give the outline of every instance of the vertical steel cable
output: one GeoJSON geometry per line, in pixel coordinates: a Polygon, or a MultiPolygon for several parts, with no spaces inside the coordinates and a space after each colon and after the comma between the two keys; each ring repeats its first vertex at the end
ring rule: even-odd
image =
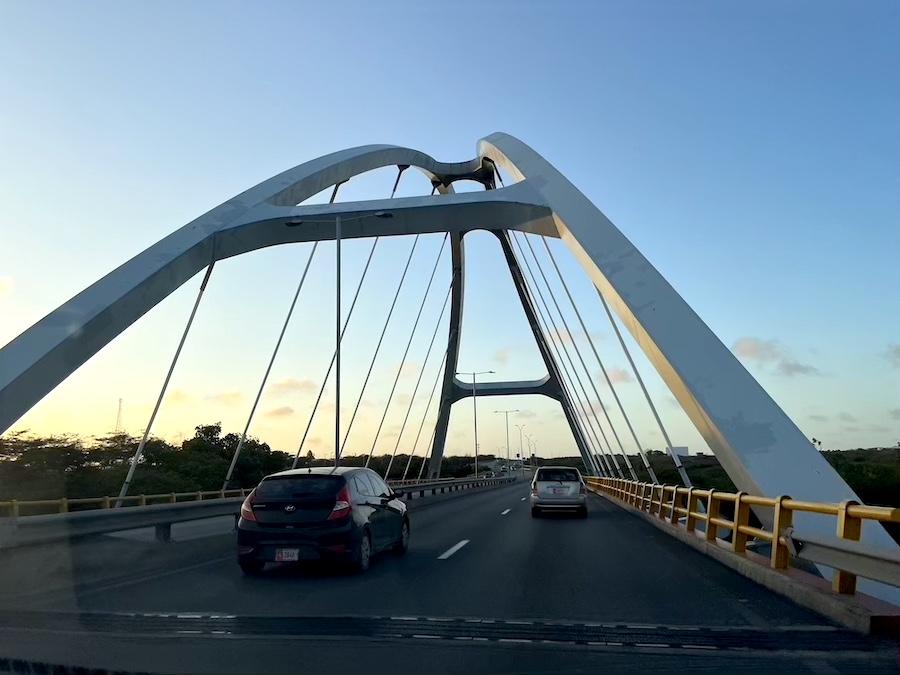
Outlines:
{"type": "MultiPolygon", "coordinates": [[[[565,345],[549,307],[537,282],[537,278],[533,272],[522,247],[517,238],[512,237],[518,249],[526,270],[531,278],[538,296],[546,312],[549,323],[560,341],[560,346],[556,351],[564,353],[570,365],[575,376],[574,379],[562,359],[560,359],[560,364],[566,371],[567,375],[572,382],[571,386],[574,393],[584,411],[585,417],[585,425],[591,429],[604,456],[603,462],[609,465],[609,457],[612,457],[615,472],[610,468],[610,473],[622,473],[610,448],[609,450],[601,443],[597,437],[596,432],[590,424],[591,415],[593,415],[594,420],[604,439],[606,446],[610,446],[608,440],[596,414],[592,407],[584,405],[574,388],[575,379],[577,379],[584,393],[585,397],[589,400],[585,389],[569,352],[565,345]]],[[[548,336],[550,332],[548,327],[548,336]]]]}
{"type": "Polygon", "coordinates": [[[411,452],[401,480],[406,480],[407,475],[421,435],[431,404],[444,371],[449,350],[449,345],[446,349],[439,368],[428,400],[425,407],[425,411],[414,442],[412,452],[411,452]]]}
{"type": "MultiPolygon", "coordinates": [[[[535,261],[535,263],[547,288],[554,305],[561,318],[564,327],[567,332],[572,338],[572,343],[576,353],[593,391],[601,405],[601,409],[615,439],[627,466],[636,480],[636,475],[622,444],[621,440],[601,398],[598,390],[592,378],[580,350],[577,345],[568,323],[563,314],[553,291],[542,268],[528,237],[524,235],[525,241],[535,261]]],[[[586,329],[584,334],[588,335],[586,329]]],[[[611,445],[609,450],[612,451],[611,445]]]]}
{"type": "MultiPolygon", "coordinates": [[[[421,482],[423,472],[426,465],[428,463],[427,458],[423,457],[423,460],[421,465],[419,471],[417,478],[417,482],[421,482]]],[[[436,435],[437,425],[434,426],[431,437],[429,441],[428,446],[429,447],[433,446],[434,439],[436,435]]]]}
{"type": "MultiPolygon", "coordinates": [[[[564,361],[559,347],[552,336],[549,323],[538,303],[533,301],[539,327],[546,336],[547,341],[555,353],[555,357],[560,369],[560,383],[569,406],[575,416],[575,421],[586,442],[591,443],[589,436],[593,436],[593,443],[602,450],[602,445],[594,429],[590,424],[590,414],[574,388],[574,381],[564,361]],[[574,403],[576,399],[581,410],[580,419],[574,403]],[[586,432],[590,429],[590,435],[586,432]],[[566,378],[561,376],[565,373],[566,378]]],[[[551,321],[552,317],[541,293],[534,276],[518,242],[514,237],[510,237],[511,242],[519,249],[518,259],[520,268],[527,271],[535,288],[535,293],[529,292],[532,297],[537,293],[551,321]]],[[[605,455],[597,453],[596,449],[592,447],[588,453],[595,473],[599,475],[614,475],[610,464],[605,455]]],[[[526,283],[527,289],[527,281],[523,270],[523,279],[526,283]]],[[[566,356],[571,360],[567,352],[566,356]]]]}
{"type": "MultiPolygon", "coordinates": [[[[323,395],[328,378],[335,364],[337,354],[337,350],[335,350],[325,375],[316,400],[314,405],[306,428],[293,461],[292,468],[296,468],[301,451],[311,427],[320,402],[323,395]]],[[[342,342],[357,302],[371,262],[380,237],[375,237],[360,279],[358,284],[339,338],[339,342],[342,342]]]]}
{"type": "Polygon", "coordinates": [[[153,424],[163,401],[168,385],[185,342],[214,267],[215,261],[212,261],[206,271],[183,333],[164,381],[157,400],[141,440],[131,463],[125,480],[121,488],[115,507],[118,508],[122,506],[122,499],[127,496],[136,468],[142,455],[153,424]]]}
{"type": "MultiPolygon", "coordinates": [[[[603,375],[631,434],[644,465],[654,483],[658,482],[656,475],[646,455],[627,414],[604,365],[596,347],[588,331],[567,284],[546,239],[542,238],[545,247],[555,270],[581,326],[586,336],[603,375]]],[[[639,480],[627,455],[625,455],[628,466],[634,480],[639,480]]]]}
{"type": "Polygon", "coordinates": [[[449,288],[431,339],[423,361],[423,365],[421,369],[412,393],[409,405],[398,435],[396,444],[391,456],[388,466],[385,472],[384,479],[387,480],[407,423],[413,406],[415,402],[415,397],[417,393],[431,352],[450,299],[452,290],[452,282],[449,288]]]}
{"type": "Polygon", "coordinates": [[[224,480],[222,490],[226,490],[231,479],[249,430],[253,418],[277,355],[290,321],[319,243],[317,240],[313,245],[283,324],[282,328],[269,361],[247,420],[224,480]]]}
{"type": "Polygon", "coordinates": [[[434,280],[449,233],[445,233],[443,241],[434,265],[415,321],[400,365],[397,371],[385,408],[384,412],[375,435],[372,447],[367,457],[365,466],[368,467],[370,463],[372,455],[377,444],[378,438],[390,408],[390,405],[398,383],[404,363],[407,357],[421,317],[429,292],[434,280]]]}
{"type": "Polygon", "coordinates": [[[692,487],[692,484],[682,463],[675,452],[670,439],[656,408],[652,401],[648,391],[627,347],[605,299],[599,289],[596,289],[597,293],[622,348],[648,403],[663,437],[670,455],[686,487],[692,487]]]}
{"type": "Polygon", "coordinates": [[[340,450],[340,455],[342,455],[351,431],[363,398],[364,394],[373,371],[375,362],[380,351],[388,327],[397,303],[402,287],[404,281],[408,272],[416,247],[421,235],[417,234],[415,238],[398,285],[389,311],[368,370],[366,375],[343,441],[340,450]]]}

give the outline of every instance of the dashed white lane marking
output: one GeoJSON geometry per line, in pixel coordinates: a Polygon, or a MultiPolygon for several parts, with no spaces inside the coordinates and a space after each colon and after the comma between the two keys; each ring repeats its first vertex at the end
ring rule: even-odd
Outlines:
{"type": "Polygon", "coordinates": [[[502,516],[507,515],[510,511],[511,509],[508,508],[501,512],[501,514],[502,516]]]}
{"type": "Polygon", "coordinates": [[[467,544],[468,544],[470,540],[462,540],[456,544],[438,557],[439,560],[447,559],[457,552],[467,544]]]}
{"type": "Polygon", "coordinates": [[[526,499],[526,497],[523,497],[519,500],[521,501],[525,501],[526,499]]]}

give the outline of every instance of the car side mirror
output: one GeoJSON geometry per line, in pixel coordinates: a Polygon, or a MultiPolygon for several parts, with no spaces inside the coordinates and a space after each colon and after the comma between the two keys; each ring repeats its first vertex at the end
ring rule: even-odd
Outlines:
{"type": "Polygon", "coordinates": [[[393,497],[398,499],[402,498],[405,494],[405,493],[402,489],[398,489],[393,491],[393,497]]]}

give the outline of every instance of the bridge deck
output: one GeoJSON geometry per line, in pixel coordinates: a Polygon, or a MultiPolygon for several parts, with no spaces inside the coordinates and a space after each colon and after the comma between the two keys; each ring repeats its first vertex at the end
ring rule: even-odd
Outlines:
{"type": "MultiPolygon", "coordinates": [[[[318,568],[274,570],[260,578],[243,578],[232,556],[233,537],[229,533],[165,545],[108,537],[73,545],[44,569],[37,563],[24,573],[21,557],[41,550],[14,551],[0,563],[0,608],[89,612],[193,613],[250,617],[359,617],[336,622],[232,620],[228,632],[255,635],[255,643],[280,634],[297,639],[344,635],[341,646],[308,662],[310,669],[345,669],[370,650],[391,650],[390,671],[401,672],[397,661],[409,655],[411,670],[452,669],[453,665],[429,663],[419,643],[430,638],[428,654],[449,653],[459,670],[568,668],[602,663],[604,668],[660,667],[653,650],[675,650],[665,659],[676,671],[705,657],[710,668],[745,662],[750,671],[774,667],[793,655],[792,672],[815,672],[823,662],[840,671],[872,667],[874,673],[896,664],[886,643],[852,635],[710,560],[599,497],[590,496],[590,518],[550,517],[531,519],[525,482],[416,506],[411,512],[413,538],[408,554],[400,559],[387,554],[363,577],[318,568]],[[551,650],[556,642],[588,649],[581,661],[551,650]],[[468,648],[488,650],[460,657],[459,642],[475,639],[468,648]],[[617,650],[613,658],[596,661],[592,649],[617,650]],[[494,619],[495,623],[432,620],[450,617],[456,619],[494,619]],[[464,539],[470,542],[445,559],[438,558],[464,539]],[[513,644],[520,648],[498,655],[492,650],[513,644]]],[[[108,633],[115,622],[106,617],[71,617],[73,623],[108,633]]],[[[5,647],[16,632],[12,612],[0,614],[0,639],[5,647]]],[[[146,630],[172,635],[186,626],[156,622],[146,630]]],[[[202,619],[192,629],[212,633],[211,620],[202,619]]],[[[186,657],[184,636],[171,653],[186,657]]],[[[224,655],[220,669],[241,669],[224,655]]],[[[40,616],[20,615],[19,622],[40,621],[40,616]]],[[[85,641],[101,646],[108,635],[85,641]]],[[[17,645],[26,650],[28,641],[19,636],[17,645]]],[[[166,650],[156,652],[152,659],[165,658],[166,650]]],[[[119,621],[119,634],[131,630],[119,621]]],[[[130,667],[148,670],[142,661],[130,667]]]]}

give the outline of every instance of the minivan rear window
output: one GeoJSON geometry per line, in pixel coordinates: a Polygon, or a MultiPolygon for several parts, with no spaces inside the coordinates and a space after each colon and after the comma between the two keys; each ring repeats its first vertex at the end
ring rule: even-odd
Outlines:
{"type": "Polygon", "coordinates": [[[300,499],[317,499],[335,497],[340,490],[344,483],[344,478],[340,476],[304,475],[306,476],[296,476],[273,478],[262,481],[256,489],[256,499],[261,500],[300,499]]]}
{"type": "Polygon", "coordinates": [[[539,469],[537,476],[537,481],[579,481],[579,476],[576,470],[569,469],[539,469]]]}

